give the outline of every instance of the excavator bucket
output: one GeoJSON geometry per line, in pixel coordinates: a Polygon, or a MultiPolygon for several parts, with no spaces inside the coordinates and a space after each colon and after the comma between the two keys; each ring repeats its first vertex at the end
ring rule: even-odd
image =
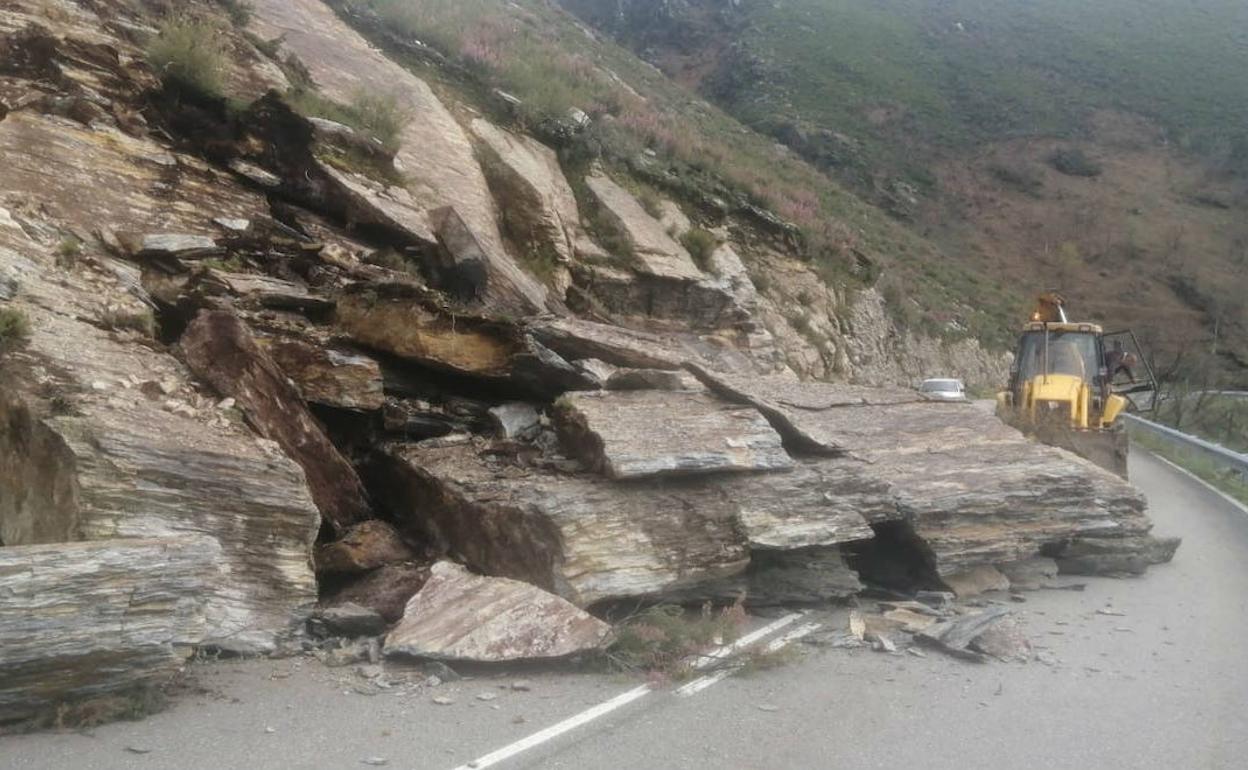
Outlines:
{"type": "Polygon", "coordinates": [[[1080,431],[1057,425],[1030,426],[1024,431],[1043,443],[1070,451],[1125,479],[1128,475],[1127,462],[1129,443],[1127,433],[1119,426],[1112,429],[1080,431]]]}

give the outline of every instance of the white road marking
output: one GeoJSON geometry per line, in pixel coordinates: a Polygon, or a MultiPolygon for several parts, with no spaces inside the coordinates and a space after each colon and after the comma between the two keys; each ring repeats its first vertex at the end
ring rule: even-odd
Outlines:
{"type": "MultiPolygon", "coordinates": [[[[741,666],[727,666],[712,673],[691,681],[674,691],[674,695],[681,697],[689,697],[708,688],[739,670],[741,666]]],[[[779,638],[772,640],[763,648],[765,652],[770,653],[778,651],[792,642],[805,636],[821,627],[820,623],[808,623],[800,626],[779,638]]]]}
{"type": "Polygon", "coordinates": [[[1211,492],[1219,496],[1235,508],[1248,515],[1248,506],[1233,497],[1192,472],[1158,454],[1151,452],[1146,452],[1152,457],[1162,462],[1201,485],[1211,492]]]}
{"type": "MultiPolygon", "coordinates": [[[[649,694],[654,688],[646,683],[555,724],[456,768],[454,770],[479,770],[490,767],[551,740],[620,708],[649,694]]],[[[792,613],[746,635],[730,644],[719,647],[694,661],[691,665],[696,669],[702,669],[787,626],[802,617],[805,613],[792,613]]]]}

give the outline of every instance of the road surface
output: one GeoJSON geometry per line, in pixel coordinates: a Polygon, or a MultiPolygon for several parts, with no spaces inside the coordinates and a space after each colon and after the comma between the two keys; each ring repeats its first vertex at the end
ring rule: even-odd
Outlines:
{"type": "MultiPolygon", "coordinates": [[[[972,664],[929,653],[927,658],[804,645],[797,659],[775,669],[728,678],[686,699],[661,688],[599,719],[494,765],[500,768],[885,768],[1166,768],[1248,768],[1248,514],[1165,464],[1137,450],[1132,457],[1131,478],[1148,495],[1158,534],[1181,534],[1185,540],[1174,561],[1137,580],[1089,579],[1086,592],[1040,591],[1018,606],[1031,642],[1057,663],[972,664]],[[1097,614],[1108,605],[1125,615],[1097,614]]],[[[530,690],[509,689],[517,673],[446,683],[432,689],[399,685],[373,696],[354,669],[329,669],[312,660],[205,663],[192,668],[191,684],[168,710],[140,722],[115,723],[83,733],[52,733],[0,738],[0,768],[185,768],[354,768],[372,759],[394,768],[453,769],[638,686],[636,680],[608,675],[526,672],[530,690]],[[446,706],[432,702],[435,694],[455,701],[446,706]]],[[[803,619],[843,628],[843,611],[803,619]]]]}

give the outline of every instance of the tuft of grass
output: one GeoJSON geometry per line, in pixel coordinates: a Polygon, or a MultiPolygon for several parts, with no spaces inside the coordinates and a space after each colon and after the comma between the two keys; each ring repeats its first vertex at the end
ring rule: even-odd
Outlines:
{"type": "Polygon", "coordinates": [[[83,251],[83,244],[78,238],[71,236],[67,236],[60,241],[57,246],[55,252],[57,265],[63,268],[71,267],[76,264],[83,251]]]}
{"type": "Polygon", "coordinates": [[[128,330],[136,331],[149,338],[154,338],[156,334],[156,322],[154,314],[149,308],[144,307],[140,309],[108,308],[102,313],[100,318],[101,322],[106,328],[117,331],[128,330]]]}
{"type": "Polygon", "coordinates": [[[617,666],[627,671],[638,671],[679,679],[689,675],[692,663],[699,655],[717,645],[728,643],[736,639],[744,622],[744,611],[739,603],[716,612],[709,604],[702,607],[700,612],[693,613],[678,605],[660,604],[648,608],[616,626],[616,640],[607,651],[608,659],[617,666]]]}
{"type": "Polygon", "coordinates": [[[1048,158],[1049,163],[1058,171],[1069,176],[1084,177],[1098,177],[1103,171],[1103,167],[1079,148],[1065,148],[1054,151],[1048,158]]]}
{"type": "Polygon", "coordinates": [[[188,19],[181,18],[168,21],[161,26],[158,34],[149,41],[146,52],[149,63],[165,84],[204,96],[218,98],[223,97],[227,62],[219,30],[209,23],[188,19]]]}
{"type": "Polygon", "coordinates": [[[1033,197],[1038,197],[1043,187],[1043,181],[1034,169],[1022,164],[993,163],[989,168],[989,173],[999,181],[1008,186],[1033,197]]]}
{"type": "Polygon", "coordinates": [[[237,27],[242,28],[246,27],[250,22],[254,14],[254,8],[251,3],[246,0],[218,0],[225,10],[232,23],[237,27]]]}
{"type": "Polygon", "coordinates": [[[319,117],[346,125],[378,141],[386,151],[392,153],[398,148],[401,132],[413,117],[400,103],[396,96],[359,91],[352,95],[351,101],[346,104],[339,103],[310,88],[295,88],[286,94],[286,102],[296,111],[305,116],[319,117]]]}
{"type": "Polygon", "coordinates": [[[361,257],[360,261],[397,272],[419,276],[420,272],[415,264],[396,250],[389,248],[382,248],[361,257]]]}
{"type": "Polygon", "coordinates": [[[0,355],[16,350],[25,345],[28,340],[30,331],[29,321],[23,312],[15,308],[0,308],[0,355]]]}
{"type": "Polygon", "coordinates": [[[699,228],[692,228],[681,236],[680,241],[698,266],[705,270],[708,266],[710,257],[719,244],[718,239],[707,230],[699,228]]]}

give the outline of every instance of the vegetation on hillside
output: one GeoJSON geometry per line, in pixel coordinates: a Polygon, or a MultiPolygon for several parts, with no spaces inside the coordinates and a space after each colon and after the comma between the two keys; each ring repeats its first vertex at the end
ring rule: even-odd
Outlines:
{"type": "MultiPolygon", "coordinates": [[[[820,273],[838,284],[871,281],[880,267],[896,275],[918,307],[922,327],[941,336],[959,336],[979,331],[990,341],[1003,345],[1008,335],[1001,334],[1018,303],[1009,288],[994,284],[991,276],[975,276],[910,229],[899,224],[764,135],[747,130],[740,123],[674,83],[624,49],[595,36],[567,13],[539,0],[424,0],[337,0],[356,13],[375,13],[392,31],[434,47],[487,86],[518,97],[517,118],[532,128],[577,108],[593,119],[593,141],[607,160],[628,167],[641,160],[677,169],[677,178],[707,194],[757,203],[800,227],[805,253],[820,273]],[[985,284],[973,303],[965,302],[970,284],[985,284]],[[876,265],[864,275],[862,264],[876,265]]],[[[446,78],[445,71],[428,75],[446,78]]],[[[455,89],[464,84],[443,82],[455,89]]]]}

